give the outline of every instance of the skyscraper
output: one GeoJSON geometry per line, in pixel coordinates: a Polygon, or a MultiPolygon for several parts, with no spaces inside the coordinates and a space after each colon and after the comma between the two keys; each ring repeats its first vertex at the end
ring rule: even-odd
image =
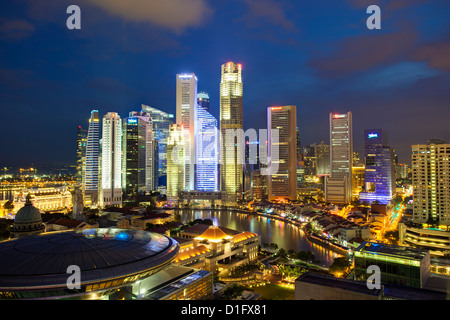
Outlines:
{"type": "Polygon", "coordinates": [[[123,119],[123,162],[122,173],[123,179],[122,184],[124,191],[124,195],[132,198],[138,195],[149,193],[157,188],[158,168],[156,142],[153,137],[153,131],[152,120],[149,115],[144,112],[133,112],[128,113],[130,117],[123,119]]]}
{"type": "Polygon", "coordinates": [[[221,148],[221,154],[220,179],[222,195],[222,204],[233,204],[242,197],[243,189],[243,163],[244,141],[240,141],[239,136],[236,139],[236,130],[243,130],[243,94],[242,65],[233,62],[229,62],[221,66],[220,101],[220,114],[221,148]],[[232,138],[227,140],[227,135],[232,138]]]}
{"type": "Polygon", "coordinates": [[[218,173],[219,167],[219,152],[220,134],[218,130],[218,120],[202,107],[197,104],[195,115],[195,170],[196,174],[195,185],[195,190],[202,191],[219,191],[219,185],[218,181],[219,177],[218,173]]]}
{"type": "Polygon", "coordinates": [[[432,139],[425,144],[412,145],[412,173],[413,195],[413,221],[417,223],[439,224],[445,226],[450,226],[450,145],[445,141],[436,139],[432,139]]]}
{"type": "Polygon", "coordinates": [[[122,164],[122,122],[120,116],[114,112],[109,112],[103,117],[102,130],[102,157],[101,161],[102,197],[102,206],[122,206],[122,178],[121,174],[122,164]]]}
{"type": "Polygon", "coordinates": [[[210,100],[209,95],[207,92],[201,91],[200,93],[199,91],[197,95],[198,99],[198,105],[208,112],[210,112],[210,100]]]}
{"type": "Polygon", "coordinates": [[[153,126],[153,132],[154,138],[158,145],[158,172],[160,179],[157,185],[162,185],[167,186],[166,175],[167,177],[167,141],[169,134],[170,127],[173,123],[174,115],[152,107],[146,105],[142,105],[142,111],[146,113],[151,117],[153,126]]]}
{"type": "Polygon", "coordinates": [[[76,177],[77,185],[81,185],[84,184],[85,174],[86,149],[88,130],[82,128],[81,124],[80,126],[77,127],[77,154],[76,177]]]}
{"type": "Polygon", "coordinates": [[[361,192],[358,199],[362,202],[372,203],[373,201],[377,201],[383,204],[388,204],[395,192],[395,177],[394,154],[393,149],[387,145],[388,140],[386,132],[381,129],[374,129],[370,130],[365,130],[365,173],[364,177],[365,185],[365,192],[361,192]]]}
{"type": "Polygon", "coordinates": [[[316,166],[316,174],[319,176],[328,176],[330,173],[330,146],[324,143],[324,141],[321,141],[321,143],[315,146],[316,166]]]}
{"type": "Polygon", "coordinates": [[[195,190],[195,116],[196,106],[198,105],[197,94],[197,78],[194,73],[189,74],[177,74],[176,93],[176,123],[183,126],[184,132],[186,136],[184,140],[186,144],[185,153],[185,165],[186,169],[185,176],[185,190],[195,190]]]}
{"type": "Polygon", "coordinates": [[[167,143],[167,199],[168,203],[172,205],[178,203],[179,195],[180,192],[185,190],[185,157],[184,153],[185,145],[185,136],[183,125],[173,124],[170,128],[167,143]]]}
{"type": "Polygon", "coordinates": [[[88,207],[97,207],[98,203],[99,189],[99,150],[100,146],[99,142],[100,128],[100,123],[98,110],[92,110],[89,121],[89,125],[86,146],[85,173],[83,189],[84,197],[84,205],[88,207]]]}
{"type": "Polygon", "coordinates": [[[330,177],[326,179],[325,188],[325,198],[327,202],[345,204],[350,202],[352,197],[352,180],[353,150],[352,117],[352,113],[340,114],[331,112],[329,116],[330,126],[330,177]]]}
{"type": "Polygon", "coordinates": [[[297,122],[296,106],[277,106],[268,108],[268,153],[270,161],[270,167],[268,179],[268,197],[269,201],[281,198],[287,198],[290,200],[296,200],[297,196],[297,122]],[[271,133],[275,130],[278,130],[278,139],[273,139],[276,137],[271,133]]]}

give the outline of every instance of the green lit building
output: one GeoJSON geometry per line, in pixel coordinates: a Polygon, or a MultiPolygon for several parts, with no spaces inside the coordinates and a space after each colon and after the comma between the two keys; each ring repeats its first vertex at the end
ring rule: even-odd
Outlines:
{"type": "Polygon", "coordinates": [[[366,280],[372,274],[367,272],[367,268],[372,265],[379,266],[381,273],[381,283],[385,284],[418,288],[423,288],[427,281],[430,275],[430,255],[429,251],[423,250],[417,248],[394,246],[378,243],[372,243],[364,242],[354,251],[354,268],[355,280],[366,280]]]}

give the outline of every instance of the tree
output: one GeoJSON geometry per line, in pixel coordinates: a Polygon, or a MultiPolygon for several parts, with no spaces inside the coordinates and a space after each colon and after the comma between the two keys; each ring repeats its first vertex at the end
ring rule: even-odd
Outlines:
{"type": "Polygon", "coordinates": [[[385,232],[384,236],[385,240],[387,240],[389,244],[392,244],[397,245],[399,240],[399,231],[397,230],[391,230],[393,231],[389,231],[385,232]]]}
{"type": "Polygon", "coordinates": [[[350,262],[349,262],[347,257],[337,257],[339,258],[335,258],[332,265],[331,265],[328,272],[336,276],[345,275],[351,266],[350,262]]]}

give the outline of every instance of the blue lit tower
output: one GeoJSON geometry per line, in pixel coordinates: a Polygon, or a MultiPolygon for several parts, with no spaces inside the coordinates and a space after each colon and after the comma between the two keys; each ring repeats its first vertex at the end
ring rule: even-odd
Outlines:
{"type": "Polygon", "coordinates": [[[100,127],[100,123],[98,110],[92,110],[90,118],[86,143],[86,149],[84,179],[83,191],[84,195],[84,205],[88,207],[97,207],[98,203],[99,187],[99,149],[100,145],[99,141],[100,127]]]}
{"type": "Polygon", "coordinates": [[[365,130],[365,192],[360,192],[359,197],[361,202],[366,202],[371,203],[376,200],[382,204],[388,204],[394,193],[395,188],[394,153],[392,148],[387,145],[387,133],[381,129],[374,129],[372,130],[365,130]]]}
{"type": "Polygon", "coordinates": [[[195,190],[202,191],[219,191],[219,151],[220,153],[219,145],[220,133],[218,129],[218,120],[201,106],[197,104],[195,112],[195,172],[196,176],[195,183],[195,190]]]}
{"type": "Polygon", "coordinates": [[[158,145],[158,165],[159,181],[159,185],[167,186],[166,175],[167,177],[167,141],[169,136],[170,128],[173,123],[174,115],[170,114],[158,109],[142,104],[142,111],[146,113],[151,117],[153,125],[153,130],[154,138],[158,145]]]}

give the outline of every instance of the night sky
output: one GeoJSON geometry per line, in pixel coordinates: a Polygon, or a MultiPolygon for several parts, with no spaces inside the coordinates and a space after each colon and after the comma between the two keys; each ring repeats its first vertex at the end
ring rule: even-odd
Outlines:
{"type": "Polygon", "coordinates": [[[219,111],[220,64],[232,61],[243,64],[244,92],[244,128],[266,128],[266,111],[268,106],[297,104],[298,122],[304,144],[329,142],[328,112],[353,112],[354,150],[362,152],[364,129],[381,128],[388,131],[390,145],[397,149],[400,162],[410,162],[410,146],[436,137],[450,141],[450,1],[398,0],[394,1],[354,0],[329,1],[265,0],[9,0],[0,2],[0,165],[61,164],[76,164],[76,129],[79,124],[87,128],[90,111],[97,108],[102,116],[111,111],[118,112],[122,117],[146,104],[175,114],[176,73],[195,72],[199,81],[199,89],[210,93],[212,114],[218,117],[219,111]],[[373,3],[381,7],[381,30],[368,30],[366,8],[373,3]],[[66,8],[74,3],[81,8],[81,30],[68,30],[66,8]]]}

